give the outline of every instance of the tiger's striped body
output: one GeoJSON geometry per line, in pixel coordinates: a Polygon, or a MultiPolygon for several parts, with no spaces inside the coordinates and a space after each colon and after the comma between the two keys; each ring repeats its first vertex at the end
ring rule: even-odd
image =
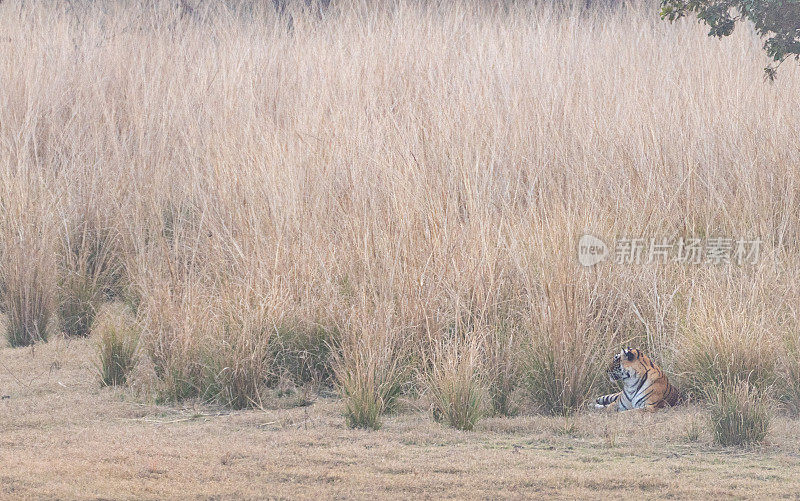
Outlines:
{"type": "Polygon", "coordinates": [[[608,371],[609,378],[612,382],[621,381],[624,387],[621,392],[598,397],[595,404],[595,408],[608,408],[619,411],[635,409],[641,409],[652,411],[668,406],[673,406],[679,403],[680,395],[674,386],[670,384],[667,377],[660,368],[651,361],[644,353],[637,349],[625,349],[616,355],[608,371]]]}

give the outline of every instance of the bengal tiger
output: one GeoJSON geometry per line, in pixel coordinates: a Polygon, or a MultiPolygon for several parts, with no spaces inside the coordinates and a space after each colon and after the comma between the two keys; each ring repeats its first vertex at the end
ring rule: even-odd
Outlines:
{"type": "Polygon", "coordinates": [[[680,395],[674,386],[670,384],[667,377],[661,369],[652,362],[650,358],[638,349],[623,349],[620,353],[616,354],[607,372],[611,382],[621,381],[624,388],[620,392],[603,396],[596,398],[595,408],[608,408],[618,411],[624,411],[634,409],[653,411],[666,406],[673,406],[679,403],[680,395]]]}

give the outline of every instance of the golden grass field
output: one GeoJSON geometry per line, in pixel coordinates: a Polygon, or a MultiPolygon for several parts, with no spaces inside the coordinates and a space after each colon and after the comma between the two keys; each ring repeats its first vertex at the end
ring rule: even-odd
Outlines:
{"type": "Polygon", "coordinates": [[[296,2],[277,12],[272,2],[199,0],[28,2],[0,1],[0,306],[6,339],[0,362],[0,450],[3,496],[25,498],[322,497],[595,497],[633,493],[647,497],[797,496],[800,349],[800,67],[788,60],[773,83],[764,82],[762,43],[746,25],[719,41],[693,20],[660,21],[657,2],[642,0],[587,8],[547,2],[340,0],[318,8],[296,2]],[[588,413],[587,404],[612,389],[604,370],[622,346],[640,347],[654,359],[692,404],[650,416],[588,413]],[[725,238],[761,242],[759,255],[745,261],[681,263],[673,253],[658,262],[616,263],[614,243],[631,237],[651,241],[725,238]],[[768,432],[745,447],[719,448],[723,417],[763,424],[768,432]],[[584,233],[610,244],[611,257],[592,267],[579,266],[577,246],[584,233]],[[119,388],[101,390],[99,373],[119,388]]]}
{"type": "Polygon", "coordinates": [[[732,450],[713,446],[706,431],[694,438],[691,430],[705,425],[708,413],[696,407],[685,407],[653,415],[584,413],[571,418],[532,416],[484,419],[474,432],[461,432],[433,423],[427,413],[408,403],[377,432],[345,428],[339,399],[319,398],[310,407],[237,411],[199,406],[160,406],[138,402],[123,391],[98,388],[91,363],[91,342],[58,340],[35,350],[0,348],[0,389],[11,397],[0,402],[0,420],[0,498],[82,499],[425,498],[597,498],[611,496],[646,498],[794,498],[800,488],[800,423],[781,417],[773,425],[774,440],[755,448],[732,450]]]}

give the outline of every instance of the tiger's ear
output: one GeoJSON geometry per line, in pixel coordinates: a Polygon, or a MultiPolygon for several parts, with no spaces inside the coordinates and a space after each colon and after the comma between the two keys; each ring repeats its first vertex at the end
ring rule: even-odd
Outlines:
{"type": "Polygon", "coordinates": [[[632,350],[626,350],[626,359],[629,361],[633,361],[636,357],[636,355],[634,351],[632,350]]]}

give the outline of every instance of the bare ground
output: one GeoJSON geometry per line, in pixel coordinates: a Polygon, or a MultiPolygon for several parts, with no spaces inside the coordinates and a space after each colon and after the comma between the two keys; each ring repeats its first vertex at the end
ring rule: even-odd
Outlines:
{"type": "Polygon", "coordinates": [[[128,391],[100,388],[94,375],[92,342],[55,340],[32,349],[0,349],[0,498],[130,498],[145,499],[182,498],[518,498],[529,497],[596,498],[609,496],[694,498],[703,497],[798,497],[800,485],[800,422],[782,416],[775,420],[768,445],[751,449],[724,449],[713,446],[706,427],[707,413],[699,407],[677,409],[654,415],[586,413],[570,419],[535,416],[483,420],[475,432],[459,432],[437,425],[411,402],[401,414],[386,418],[384,428],[377,432],[346,429],[338,400],[321,398],[306,407],[224,413],[210,407],[176,408],[143,403],[128,391]]]}

